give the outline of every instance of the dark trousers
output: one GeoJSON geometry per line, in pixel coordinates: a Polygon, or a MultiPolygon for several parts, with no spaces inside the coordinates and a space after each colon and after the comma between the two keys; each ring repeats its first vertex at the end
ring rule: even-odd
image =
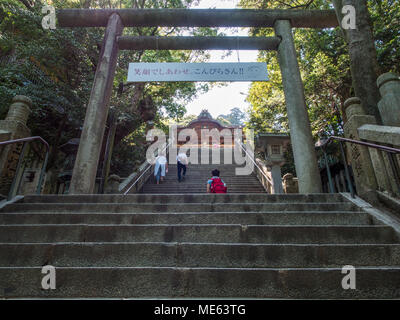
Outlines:
{"type": "Polygon", "coordinates": [[[178,180],[181,181],[181,172],[183,169],[183,176],[185,176],[186,172],[186,165],[184,165],[178,161],[177,164],[177,168],[178,180]]]}

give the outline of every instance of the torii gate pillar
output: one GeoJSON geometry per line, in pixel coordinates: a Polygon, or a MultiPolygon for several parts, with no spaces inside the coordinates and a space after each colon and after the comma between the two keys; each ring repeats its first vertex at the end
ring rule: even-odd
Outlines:
{"type": "Polygon", "coordinates": [[[116,67],[118,52],[117,37],[122,34],[123,26],[122,20],[118,14],[113,13],[108,20],[99,60],[87,109],[82,133],[80,138],[80,142],[74,166],[69,192],[71,194],[92,194],[94,191],[97,169],[109,106],[109,102],[112,90],[112,86],[116,67]]]}
{"type": "Polygon", "coordinates": [[[290,134],[299,186],[299,193],[305,194],[308,193],[321,193],[322,191],[320,175],[317,164],[314,142],[312,137],[311,128],[306,106],[303,83],[301,77],[293,39],[291,22],[288,20],[276,20],[274,27],[276,35],[281,38],[281,42],[278,48],[278,58],[281,71],[290,130],[290,134]]]}

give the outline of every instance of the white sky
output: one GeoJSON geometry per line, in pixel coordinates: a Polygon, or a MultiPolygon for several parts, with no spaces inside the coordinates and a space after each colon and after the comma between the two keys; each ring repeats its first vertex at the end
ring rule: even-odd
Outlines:
{"type": "MultiPolygon", "coordinates": [[[[210,90],[205,94],[201,95],[186,106],[187,110],[187,115],[192,114],[198,115],[202,109],[208,109],[208,110],[214,118],[221,114],[228,114],[231,108],[238,107],[243,111],[250,105],[245,100],[251,82],[226,82],[227,86],[221,87],[216,87],[210,90]]],[[[240,62],[257,62],[258,50],[243,50],[239,51],[233,50],[230,56],[221,58],[228,51],[210,50],[211,58],[209,62],[238,62],[238,54],[240,62]]],[[[239,0],[200,0],[200,5],[192,8],[216,8],[220,9],[227,8],[235,8],[239,0]]],[[[226,35],[239,36],[248,36],[248,28],[235,28],[236,33],[231,30],[220,28],[226,35]]]]}

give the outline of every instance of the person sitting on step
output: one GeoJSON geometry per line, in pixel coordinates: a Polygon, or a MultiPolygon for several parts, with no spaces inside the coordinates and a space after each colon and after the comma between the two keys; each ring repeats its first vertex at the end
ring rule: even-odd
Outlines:
{"type": "Polygon", "coordinates": [[[212,171],[212,178],[207,181],[207,193],[227,193],[227,189],[226,184],[220,177],[220,171],[217,169],[216,169],[212,171]]]}

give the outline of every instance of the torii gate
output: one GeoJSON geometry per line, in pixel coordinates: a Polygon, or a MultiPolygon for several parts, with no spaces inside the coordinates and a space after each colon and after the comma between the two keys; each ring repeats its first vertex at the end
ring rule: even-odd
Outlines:
{"type": "Polygon", "coordinates": [[[334,10],[266,10],[232,9],[63,9],[56,12],[59,27],[106,27],[103,43],[90,97],[70,186],[70,194],[93,194],[97,167],[104,133],[113,81],[119,50],[207,50],[236,49],[277,50],[282,77],[296,170],[299,181],[299,193],[321,193],[321,183],[305,100],[304,90],[296,55],[292,32],[292,27],[310,28],[338,27],[338,21],[334,10]],[[131,37],[121,36],[124,27],[274,27],[276,37],[131,37]]]}

